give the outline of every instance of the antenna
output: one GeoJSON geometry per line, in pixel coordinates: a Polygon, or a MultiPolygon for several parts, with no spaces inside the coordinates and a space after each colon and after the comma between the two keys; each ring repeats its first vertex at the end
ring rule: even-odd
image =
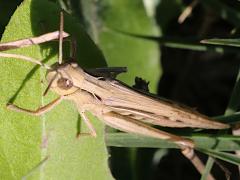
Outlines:
{"type": "MultiPolygon", "coordinates": [[[[61,11],[60,14],[60,20],[59,35],[59,48],[58,63],[59,65],[62,64],[62,52],[63,38],[63,34],[64,20],[63,11],[61,11]]],[[[52,78],[43,94],[44,97],[48,92],[53,82],[56,78],[58,74],[57,70],[56,73],[54,77],[52,78]]]]}
{"type": "Polygon", "coordinates": [[[46,89],[43,94],[43,96],[47,96],[46,95],[48,92],[53,82],[56,78],[58,74],[57,70],[56,73],[52,79],[50,81],[46,89]]]}
{"type": "Polygon", "coordinates": [[[23,60],[34,63],[35,64],[37,64],[47,69],[52,69],[51,67],[43,63],[39,60],[29,57],[21,55],[16,54],[2,53],[0,51],[0,57],[13,58],[14,58],[18,59],[23,60]]]}
{"type": "Polygon", "coordinates": [[[60,15],[60,21],[59,36],[59,52],[58,63],[61,64],[62,64],[62,51],[63,37],[63,32],[64,20],[63,13],[61,10],[60,15]]]}

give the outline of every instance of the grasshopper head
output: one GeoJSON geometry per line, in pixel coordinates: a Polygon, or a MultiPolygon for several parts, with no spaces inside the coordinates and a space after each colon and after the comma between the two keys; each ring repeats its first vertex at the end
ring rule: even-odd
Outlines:
{"type": "Polygon", "coordinates": [[[71,94],[80,89],[79,87],[75,86],[75,77],[77,73],[76,72],[76,68],[78,68],[78,66],[74,63],[67,63],[69,64],[55,65],[52,69],[47,72],[46,78],[49,84],[50,89],[62,96],[65,96],[71,94]]]}

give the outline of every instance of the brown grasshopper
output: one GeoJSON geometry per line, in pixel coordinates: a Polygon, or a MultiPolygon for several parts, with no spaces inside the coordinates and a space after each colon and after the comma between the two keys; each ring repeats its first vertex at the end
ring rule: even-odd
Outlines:
{"type": "Polygon", "coordinates": [[[44,94],[50,89],[61,96],[48,104],[36,110],[30,110],[21,108],[9,103],[6,108],[13,110],[39,116],[49,111],[64,99],[73,101],[77,107],[80,114],[90,131],[89,135],[96,137],[97,135],[95,129],[86,115],[86,111],[90,112],[106,124],[122,131],[156,138],[169,140],[177,144],[181,149],[183,154],[192,161],[196,168],[202,173],[204,166],[197,156],[194,155],[194,141],[168,133],[150,126],[149,124],[170,127],[179,127],[177,128],[187,127],[209,129],[224,129],[229,128],[229,125],[214,121],[207,117],[189,109],[163,100],[161,100],[137,91],[112,78],[98,77],[91,75],[78,66],[78,64],[72,62],[62,63],[62,49],[63,39],[70,35],[63,31],[63,13],[61,13],[60,20],[60,30],[36,37],[0,44],[0,50],[12,49],[41,43],[57,39],[59,39],[59,53],[58,64],[52,67],[48,66],[33,58],[20,55],[4,53],[0,53],[0,57],[7,57],[20,59],[41,65],[48,70],[46,77],[48,82],[48,86],[44,94]]]}

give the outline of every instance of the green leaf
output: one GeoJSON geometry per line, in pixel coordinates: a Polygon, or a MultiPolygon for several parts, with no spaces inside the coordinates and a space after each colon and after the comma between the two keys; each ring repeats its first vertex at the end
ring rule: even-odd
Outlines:
{"type": "MultiPolygon", "coordinates": [[[[124,133],[108,133],[106,136],[106,142],[108,146],[121,147],[136,147],[155,148],[180,148],[174,143],[166,140],[162,140],[154,138],[124,133]]],[[[212,149],[220,151],[231,151],[238,150],[240,149],[239,144],[240,138],[239,136],[221,135],[215,135],[209,136],[209,134],[205,135],[201,134],[197,135],[198,134],[193,134],[195,135],[183,136],[191,139],[194,141],[197,148],[206,149],[212,149]]]]}
{"type": "MultiPolygon", "coordinates": [[[[6,103],[11,102],[21,107],[34,110],[52,100],[57,96],[51,93],[44,97],[42,95],[46,87],[45,74],[46,72],[44,68],[40,68],[28,62],[7,58],[0,58],[0,65],[1,78],[0,87],[1,91],[0,106],[0,174],[2,179],[19,179],[24,176],[33,179],[113,179],[107,164],[108,156],[103,137],[104,125],[92,117],[90,117],[97,131],[98,138],[86,137],[82,137],[76,140],[76,135],[80,118],[77,110],[71,102],[65,101],[48,113],[39,117],[35,117],[22,113],[13,112],[6,109],[6,103]]],[[[59,10],[54,3],[44,0],[26,0],[18,8],[11,19],[2,38],[2,42],[10,41],[40,35],[52,31],[58,30],[59,26],[59,10]]],[[[75,19],[65,16],[65,30],[76,38],[78,46],[78,60],[82,67],[93,67],[106,65],[103,57],[100,51],[90,39],[75,19]]],[[[33,46],[25,48],[13,50],[8,52],[33,57],[37,59],[41,59],[46,63],[50,65],[57,61],[57,53],[58,41],[38,46],[33,46]]],[[[88,131],[84,124],[81,123],[81,132],[88,131]]],[[[69,50],[66,45],[64,51],[67,56],[69,50]]]]}
{"type": "Polygon", "coordinates": [[[238,155],[228,153],[224,152],[214,151],[216,150],[204,149],[197,149],[200,151],[206,154],[207,154],[212,157],[217,158],[230,163],[234,164],[238,166],[240,165],[240,157],[239,159],[238,155]]]}
{"type": "Polygon", "coordinates": [[[114,29],[115,32],[121,34],[132,37],[133,38],[141,39],[147,41],[152,41],[158,43],[163,46],[171,48],[182,49],[197,51],[206,51],[220,53],[233,52],[231,53],[235,52],[235,53],[239,51],[239,49],[235,47],[226,47],[225,44],[220,44],[222,43],[216,44],[212,43],[208,43],[210,41],[206,40],[201,40],[194,38],[183,38],[177,37],[157,36],[152,36],[136,34],[118,30],[116,29],[114,29]],[[207,44],[200,44],[202,43],[206,43],[207,44]]]}
{"type": "Polygon", "coordinates": [[[240,122],[240,112],[237,112],[229,115],[225,115],[213,117],[213,119],[215,119],[221,122],[226,123],[232,124],[236,124],[240,122]]]}
{"type": "Polygon", "coordinates": [[[207,164],[206,165],[203,173],[200,180],[207,180],[208,175],[210,172],[214,163],[214,157],[213,159],[210,155],[207,161],[207,164]]]}
{"type": "Polygon", "coordinates": [[[157,29],[154,23],[151,19],[147,17],[143,4],[142,0],[134,1],[130,1],[126,0],[118,1],[104,0],[100,2],[100,6],[103,10],[98,13],[101,19],[101,30],[99,33],[99,44],[106,58],[107,62],[109,66],[123,66],[128,68],[128,73],[123,74],[119,77],[121,80],[129,85],[133,85],[136,76],[143,78],[150,82],[149,86],[151,92],[156,92],[157,87],[161,72],[159,49],[157,42],[146,41],[142,39],[138,39],[122,34],[113,31],[113,29],[117,29],[125,32],[142,34],[153,35],[158,35],[157,29]]]}
{"type": "Polygon", "coordinates": [[[201,43],[216,45],[229,46],[236,47],[240,47],[240,39],[232,39],[228,38],[230,39],[226,39],[212,38],[214,39],[210,39],[202,40],[201,43]]]}

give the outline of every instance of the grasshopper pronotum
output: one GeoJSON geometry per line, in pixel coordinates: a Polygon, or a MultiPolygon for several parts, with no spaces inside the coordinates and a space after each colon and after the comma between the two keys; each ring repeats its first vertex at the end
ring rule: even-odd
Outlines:
{"type": "Polygon", "coordinates": [[[70,35],[63,31],[63,13],[61,13],[60,20],[60,30],[36,37],[0,44],[0,50],[18,48],[35,44],[38,44],[56,39],[59,39],[59,56],[57,65],[50,67],[33,58],[20,55],[4,53],[0,53],[0,57],[7,57],[20,59],[40,65],[48,69],[46,77],[48,84],[45,94],[49,89],[57,93],[60,97],[46,105],[36,110],[32,110],[24,109],[8,103],[7,108],[13,110],[27,113],[33,115],[41,115],[49,111],[64,99],[73,101],[77,107],[80,115],[90,131],[89,135],[93,136],[97,136],[95,129],[86,115],[86,111],[90,112],[106,124],[114,128],[127,132],[156,138],[169,140],[175,143],[181,148],[182,152],[187,158],[191,160],[197,169],[202,172],[204,166],[197,156],[194,155],[194,141],[168,133],[152,127],[147,124],[150,124],[171,127],[187,127],[209,129],[222,129],[229,128],[229,125],[213,121],[209,118],[189,109],[161,100],[152,97],[134,90],[130,88],[118,81],[112,78],[96,77],[86,72],[75,63],[70,62],[62,63],[62,49],[63,39],[70,35]]]}

